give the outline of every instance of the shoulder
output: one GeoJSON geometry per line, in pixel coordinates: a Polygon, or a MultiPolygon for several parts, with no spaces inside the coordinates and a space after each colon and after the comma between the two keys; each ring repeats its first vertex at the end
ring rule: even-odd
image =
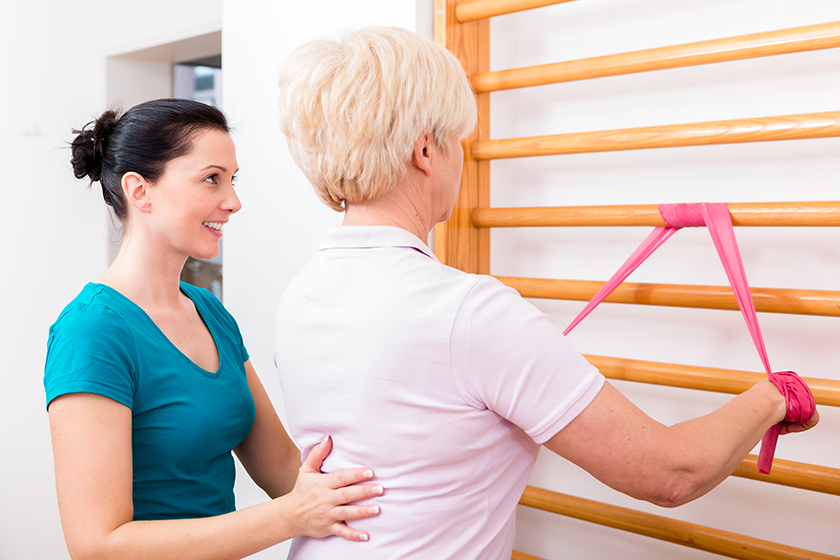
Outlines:
{"type": "Polygon", "coordinates": [[[460,283],[467,289],[464,296],[461,308],[462,313],[478,313],[489,321],[508,315],[535,314],[542,314],[532,304],[522,298],[516,290],[505,285],[500,281],[492,276],[475,274],[465,274],[466,278],[460,279],[460,283]]]}
{"type": "Polygon", "coordinates": [[[134,386],[134,373],[137,369],[138,359],[130,308],[118,293],[102,285],[88,284],[76,298],[64,309],[54,324],[50,327],[44,373],[44,384],[48,403],[61,394],[77,392],[89,392],[106,396],[130,407],[134,386]]]}
{"type": "Polygon", "coordinates": [[[126,321],[119,302],[105,285],[91,284],[86,285],[80,293],[66,306],[50,329],[51,334],[58,331],[64,331],[81,335],[100,332],[104,329],[128,329],[126,321]]]}

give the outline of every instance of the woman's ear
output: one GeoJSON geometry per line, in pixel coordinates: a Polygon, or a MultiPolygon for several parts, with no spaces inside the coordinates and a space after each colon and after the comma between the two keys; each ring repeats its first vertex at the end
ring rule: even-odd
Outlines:
{"type": "Polygon", "coordinates": [[[121,185],[127,204],[136,208],[142,212],[147,213],[151,211],[151,201],[148,196],[149,183],[142,176],[135,172],[127,172],[122,176],[121,185]]]}
{"type": "Polygon", "coordinates": [[[423,172],[427,176],[431,176],[432,172],[431,159],[431,149],[433,140],[429,137],[428,133],[423,132],[419,136],[415,143],[412,154],[411,163],[423,172]]]}

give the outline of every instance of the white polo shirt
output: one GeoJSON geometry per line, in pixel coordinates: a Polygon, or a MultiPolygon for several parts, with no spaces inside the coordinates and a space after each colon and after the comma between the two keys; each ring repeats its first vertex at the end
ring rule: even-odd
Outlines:
{"type": "Polygon", "coordinates": [[[509,559],[513,544],[515,507],[531,473],[540,446],[564,427],[590,403],[605,382],[601,374],[570,346],[548,317],[492,277],[468,274],[441,264],[420,240],[404,229],[382,226],[341,226],[328,230],[317,254],[288,287],[278,307],[275,361],[283,389],[290,431],[305,457],[324,435],[332,435],[334,447],[323,467],[324,473],[354,467],[372,467],[386,494],[372,502],[381,505],[381,516],[349,523],[371,534],[366,544],[336,538],[295,540],[289,558],[298,560],[407,559],[509,559]]]}

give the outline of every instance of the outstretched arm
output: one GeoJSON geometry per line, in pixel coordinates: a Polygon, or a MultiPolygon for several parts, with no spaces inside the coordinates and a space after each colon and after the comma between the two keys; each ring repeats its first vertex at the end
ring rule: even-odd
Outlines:
{"type": "MultiPolygon", "coordinates": [[[[759,442],[766,431],[785,417],[785,399],[770,381],[762,381],[710,414],[668,427],[648,417],[607,382],[594,400],[578,417],[543,445],[549,449],[580,466],[605,484],[630,496],[668,507],[682,505],[708,492],[733,472],[749,451],[759,442]]],[[[805,425],[784,425],[782,433],[812,428],[818,421],[818,413],[805,425]]]]}
{"type": "Polygon", "coordinates": [[[353,469],[325,475],[316,473],[329,450],[328,441],[314,449],[305,463],[299,479],[290,493],[262,504],[211,518],[157,521],[133,521],[132,486],[131,410],[107,397],[86,393],[64,395],[53,400],[49,408],[59,508],[68,549],[73,560],[102,558],[147,559],[176,558],[186,560],[239,559],[296,536],[322,537],[337,532],[347,539],[366,540],[368,534],[350,529],[342,521],[377,515],[369,506],[343,506],[381,494],[381,487],[372,485],[348,485],[370,479],[373,473],[365,469],[353,469]]]}

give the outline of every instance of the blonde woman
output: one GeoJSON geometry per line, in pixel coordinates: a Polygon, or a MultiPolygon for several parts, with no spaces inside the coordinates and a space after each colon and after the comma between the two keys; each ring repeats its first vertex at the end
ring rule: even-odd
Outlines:
{"type": "MultiPolygon", "coordinates": [[[[511,558],[515,508],[542,445],[578,465],[609,486],[632,496],[665,506],[680,505],[701,496],[728,476],[768,429],[785,418],[785,399],[770,381],[762,381],[710,415],[669,427],[652,420],[628,401],[568,343],[547,317],[492,277],[467,274],[440,264],[425,243],[434,225],[448,218],[458,191],[464,153],[459,142],[476,124],[475,100],[459,62],[442,47],[409,31],[395,28],[367,28],[303,46],[292,55],[280,76],[282,124],[291,153],[325,204],[344,213],[343,225],[327,231],[317,254],[289,286],[278,305],[276,358],[292,434],[306,451],[315,448],[321,433],[332,433],[337,447],[324,464],[325,471],[375,464],[378,479],[387,486],[381,517],[359,521],[357,526],[377,533],[377,538],[356,547],[338,539],[295,539],[291,559],[304,560],[391,558],[488,559],[511,558]]],[[[802,431],[818,423],[816,415],[804,425],[785,425],[784,431],[802,431]]]]}

